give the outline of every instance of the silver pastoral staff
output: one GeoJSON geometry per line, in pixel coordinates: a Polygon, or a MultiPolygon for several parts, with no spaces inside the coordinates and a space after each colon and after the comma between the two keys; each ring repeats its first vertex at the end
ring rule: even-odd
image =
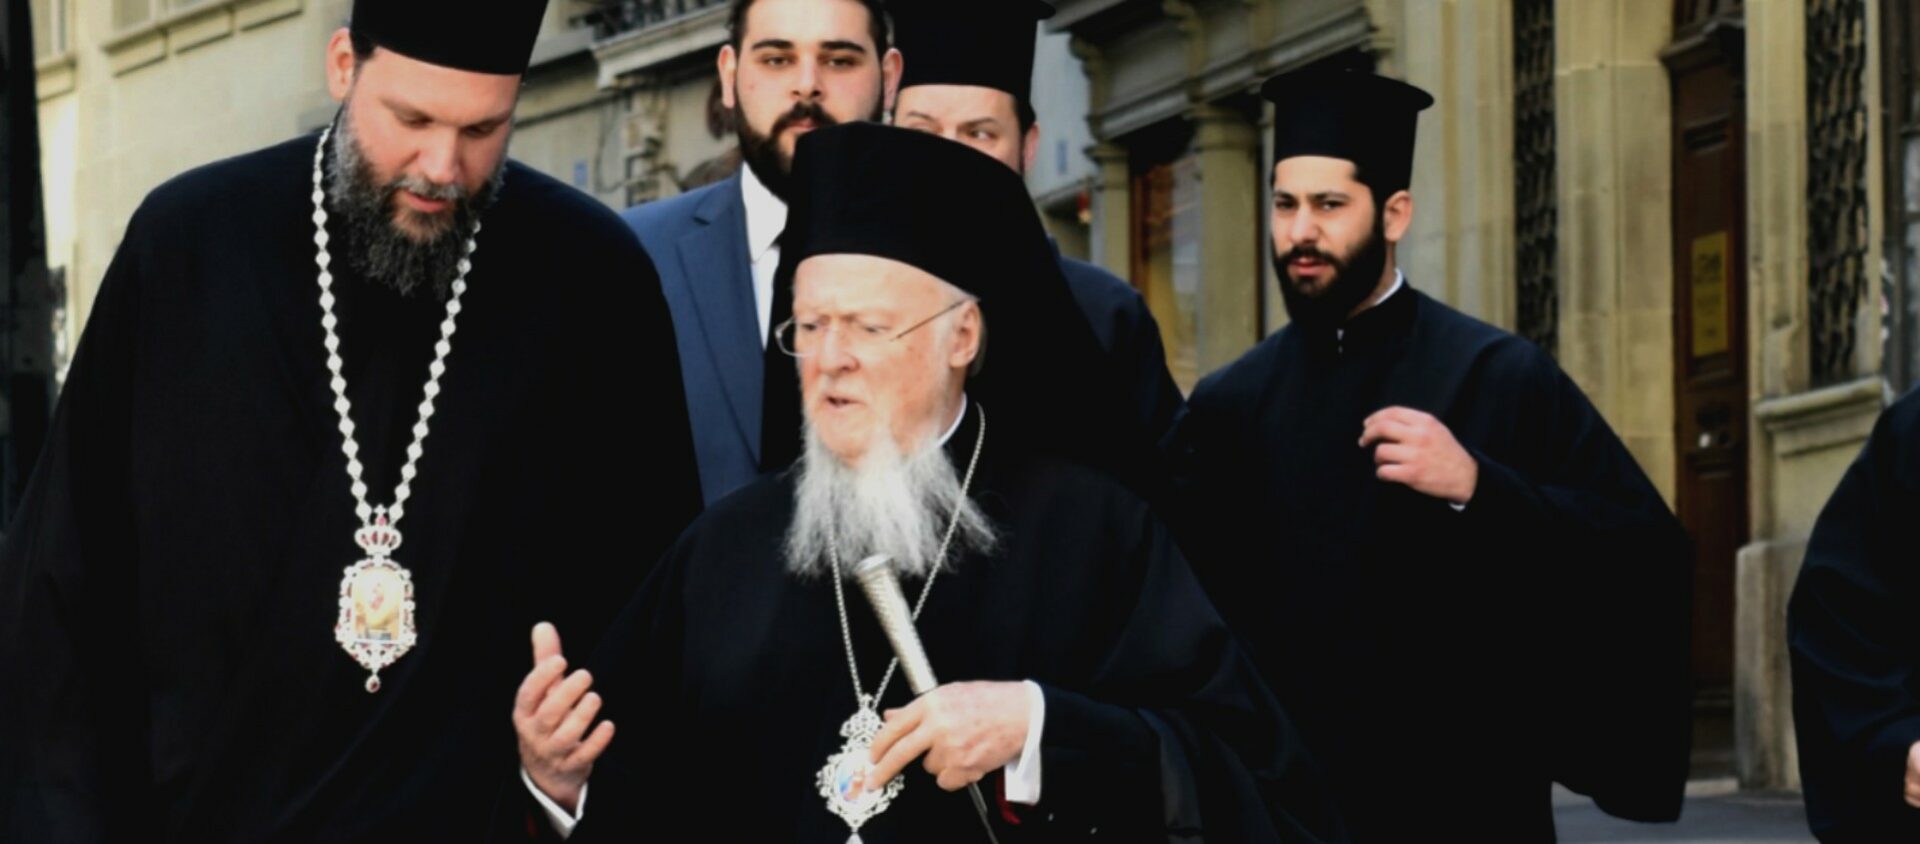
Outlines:
{"type": "MultiPolygon", "coordinates": [[[[859,829],[868,821],[885,811],[904,786],[904,776],[897,775],[883,785],[865,782],[871,770],[870,748],[883,723],[875,708],[901,662],[899,655],[891,660],[873,694],[867,694],[862,687],[846,608],[839,555],[830,541],[829,558],[837,610],[857,706],[856,712],[839,729],[845,742],[816,775],[816,785],[829,810],[846,821],[851,831],[847,844],[861,844],[859,829]]],[[[979,429],[952,518],[908,622],[909,627],[924,607],[953,539],[984,445],[987,424],[985,407],[975,404],[979,419],[979,429]]],[[[931,672],[922,656],[923,677],[931,682],[931,672]]],[[[975,799],[984,816],[984,802],[975,789],[975,799]]]]}
{"type": "Polygon", "coordinates": [[[891,643],[912,692],[917,696],[933,690],[938,684],[914,624],[914,614],[909,608],[890,557],[876,554],[855,564],[853,573],[865,592],[883,631],[891,643]]]}
{"type": "MultiPolygon", "coordinates": [[[[889,557],[876,554],[856,564],[853,572],[865,592],[883,631],[891,643],[911,689],[916,696],[925,694],[935,689],[938,683],[914,624],[916,614],[909,609],[896,572],[889,557]]],[[[998,844],[984,797],[977,782],[967,784],[969,792],[990,844],[998,844]]]]}
{"type": "Polygon", "coordinates": [[[475,220],[455,277],[429,373],[410,445],[390,507],[369,505],[350,413],[334,313],[324,185],[324,156],[332,130],[331,125],[319,135],[312,172],[316,254],[327,359],[351,488],[362,527],[355,532],[355,541],[369,556],[345,568],[341,581],[335,639],[351,657],[370,672],[365,685],[369,694],[381,690],[379,672],[399,659],[416,643],[414,587],[410,571],[389,558],[403,540],[398,528],[423,449],[455,327],[480,224],[475,220]]]}

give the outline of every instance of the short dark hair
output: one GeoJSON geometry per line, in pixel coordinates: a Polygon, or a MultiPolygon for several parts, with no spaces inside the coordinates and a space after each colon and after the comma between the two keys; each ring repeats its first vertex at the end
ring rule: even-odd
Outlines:
{"type": "Polygon", "coordinates": [[[1019,133],[1023,138],[1037,121],[1037,115],[1029,99],[1024,97],[1015,96],[1015,107],[1019,133]]]}
{"type": "Polygon", "coordinates": [[[1375,206],[1376,216],[1383,219],[1384,204],[1398,190],[1385,190],[1377,179],[1370,179],[1367,172],[1358,162],[1354,162],[1354,180],[1366,186],[1375,206]]]}
{"type": "MultiPolygon", "coordinates": [[[[875,46],[876,60],[889,49],[891,28],[881,0],[857,0],[869,13],[869,33],[875,46]]],[[[742,49],[746,14],[756,0],[733,0],[728,19],[728,42],[736,52],[742,49]]]]}

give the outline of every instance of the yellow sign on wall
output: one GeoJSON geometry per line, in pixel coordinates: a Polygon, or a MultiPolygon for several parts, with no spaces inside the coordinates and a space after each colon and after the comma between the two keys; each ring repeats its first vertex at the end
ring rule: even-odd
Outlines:
{"type": "Polygon", "coordinates": [[[1691,355],[1697,359],[1729,351],[1729,312],[1728,292],[1730,284],[1729,239],[1726,230],[1694,238],[1691,248],[1691,355]]]}

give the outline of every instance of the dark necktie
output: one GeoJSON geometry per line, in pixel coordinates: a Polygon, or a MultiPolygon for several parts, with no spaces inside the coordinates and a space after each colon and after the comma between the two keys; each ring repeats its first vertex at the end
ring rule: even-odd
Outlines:
{"type": "MultiPolygon", "coordinates": [[[[793,303],[790,277],[782,273],[775,273],[767,337],[763,352],[763,388],[760,472],[767,473],[782,471],[794,462],[800,454],[802,422],[800,391],[796,359],[780,350],[775,333],[779,326],[792,316],[793,303]]],[[[776,241],[780,246],[785,265],[784,232],[776,241]]]]}

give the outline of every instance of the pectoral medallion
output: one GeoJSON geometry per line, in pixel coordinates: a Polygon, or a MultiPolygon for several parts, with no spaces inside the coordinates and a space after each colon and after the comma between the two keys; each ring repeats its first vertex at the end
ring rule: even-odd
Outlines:
{"type": "Polygon", "coordinates": [[[410,572],[389,558],[401,541],[400,533],[390,525],[384,508],[376,508],[372,523],[355,532],[355,540],[369,556],[345,568],[341,583],[335,639],[358,664],[370,671],[365,687],[370,694],[381,689],[379,672],[408,652],[417,640],[414,593],[410,572]]]}
{"type": "Polygon", "coordinates": [[[847,844],[861,844],[859,830],[863,824],[884,812],[903,787],[905,777],[897,775],[881,787],[867,780],[873,766],[869,752],[883,722],[874,709],[872,699],[863,695],[858,711],[841,726],[840,734],[845,740],[839,752],[831,755],[816,777],[820,795],[826,800],[828,809],[847,823],[851,831],[847,844]]]}

